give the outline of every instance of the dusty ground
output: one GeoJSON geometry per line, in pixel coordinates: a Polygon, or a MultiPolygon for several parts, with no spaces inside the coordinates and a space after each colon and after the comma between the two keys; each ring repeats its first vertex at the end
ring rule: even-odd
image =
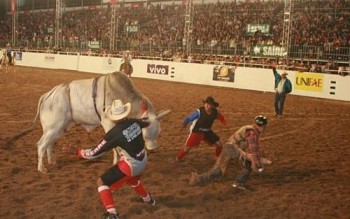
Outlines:
{"type": "MultiPolygon", "coordinates": [[[[122,218],[279,218],[307,219],[320,218],[350,218],[350,149],[349,145],[350,103],[289,95],[286,101],[286,113],[283,119],[273,119],[273,93],[267,93],[167,82],[132,78],[137,87],[152,100],[157,110],[172,109],[172,113],[162,123],[162,134],[160,138],[158,151],[150,154],[148,167],[143,178],[144,183],[157,201],[157,205],[152,207],[139,202],[133,190],[126,186],[114,193],[115,202],[122,218]],[[224,140],[240,126],[250,124],[256,114],[265,114],[270,118],[268,128],[261,143],[264,156],[273,158],[274,165],[268,167],[262,175],[253,175],[249,182],[252,192],[237,191],[230,186],[240,170],[236,160],[232,162],[227,174],[221,181],[197,187],[188,187],[188,180],[192,171],[204,172],[214,164],[214,149],[204,144],[190,152],[182,163],[177,164],[172,161],[178,150],[183,146],[188,130],[181,128],[182,119],[201,105],[201,99],[208,95],[214,96],[221,104],[220,109],[229,121],[229,128],[225,128],[218,121],[213,128],[224,140]]],[[[49,70],[17,67],[16,73],[0,74],[0,91],[1,97],[0,116],[0,218],[100,218],[104,211],[95,186],[95,180],[103,171],[111,165],[112,153],[94,161],[80,160],[62,153],[61,146],[67,143],[83,146],[92,146],[104,135],[100,128],[94,131],[90,139],[81,126],[75,126],[56,143],[55,152],[58,164],[49,168],[47,175],[37,172],[37,156],[36,143],[42,134],[39,123],[35,130],[14,142],[9,148],[2,147],[7,138],[30,124],[35,115],[39,96],[57,84],[69,82],[74,79],[91,78],[98,75],[67,71],[49,70]]]]}

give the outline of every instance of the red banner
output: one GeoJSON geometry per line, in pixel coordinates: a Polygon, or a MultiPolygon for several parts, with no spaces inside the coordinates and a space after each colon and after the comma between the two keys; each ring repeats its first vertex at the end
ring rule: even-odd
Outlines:
{"type": "Polygon", "coordinates": [[[117,3],[117,0],[110,0],[110,1],[112,5],[117,3]]]}
{"type": "Polygon", "coordinates": [[[15,12],[15,4],[16,0],[11,0],[11,14],[13,15],[15,12]]]}

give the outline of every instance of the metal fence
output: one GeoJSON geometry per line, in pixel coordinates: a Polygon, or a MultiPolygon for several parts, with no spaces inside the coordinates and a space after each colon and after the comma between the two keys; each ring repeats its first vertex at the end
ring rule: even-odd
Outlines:
{"type": "MultiPolygon", "coordinates": [[[[91,41],[81,41],[78,39],[61,40],[62,51],[84,52],[90,49],[93,51],[99,53],[104,52],[113,53],[128,50],[149,56],[158,56],[171,55],[178,52],[182,52],[186,50],[186,48],[181,41],[170,41],[165,43],[159,44],[152,41],[145,42],[139,41],[129,41],[117,40],[115,49],[113,51],[109,51],[109,42],[107,38],[105,41],[99,41],[97,47],[91,49],[91,41]]],[[[201,45],[191,44],[191,54],[215,56],[248,56],[266,58],[274,58],[278,57],[282,59],[287,57],[282,51],[281,47],[268,45],[245,45],[237,43],[234,47],[227,44],[221,44],[213,46],[207,45],[201,45]]],[[[310,60],[313,62],[327,62],[330,60],[345,65],[350,65],[350,47],[318,46],[292,45],[291,46],[288,53],[288,58],[292,60],[310,60]]],[[[17,46],[22,49],[29,50],[53,50],[54,46],[54,38],[48,38],[43,40],[39,39],[35,41],[29,40],[19,40],[17,46]]],[[[0,42],[1,45],[5,45],[7,42],[0,42]]]]}
{"type": "MultiPolygon", "coordinates": [[[[205,44],[197,45],[197,42],[191,42],[190,47],[191,54],[195,54],[213,56],[250,56],[258,58],[274,58],[298,60],[310,60],[313,62],[327,62],[330,60],[349,66],[350,62],[350,47],[322,46],[298,45],[291,45],[287,53],[279,46],[265,45],[244,44],[240,41],[233,45],[223,42],[215,45],[205,44]]],[[[115,47],[110,50],[110,39],[103,34],[98,37],[99,41],[95,42],[87,41],[88,35],[81,37],[77,37],[59,40],[59,50],[65,51],[82,52],[86,51],[90,49],[97,53],[105,52],[112,53],[117,53],[120,51],[129,50],[149,56],[155,56],[160,57],[165,55],[169,56],[178,52],[182,52],[187,51],[187,46],[183,45],[183,41],[170,40],[162,41],[155,41],[151,39],[144,40],[138,39],[143,37],[133,37],[128,41],[124,38],[116,39],[115,47]],[[91,46],[92,43],[98,46],[91,46]]],[[[44,35],[42,34],[34,40],[31,36],[27,39],[22,38],[16,40],[16,47],[28,50],[56,50],[55,45],[54,34],[51,32],[44,35]]],[[[31,0],[27,1],[23,1],[23,5],[18,10],[34,10],[40,5],[48,9],[55,7],[55,0],[31,0]]],[[[106,7],[103,0],[65,0],[65,7],[100,5],[106,7]]],[[[344,10],[348,13],[349,8],[337,8],[336,10],[331,8],[325,8],[320,12],[337,16],[344,10]]],[[[0,36],[0,47],[4,47],[8,41],[2,40],[6,38],[5,34],[11,31],[4,31],[3,36],[0,36]]],[[[7,11],[10,10],[9,0],[6,4],[7,11]]],[[[155,0],[150,0],[146,3],[153,2],[161,2],[155,0]]],[[[300,0],[295,2],[305,3],[303,0],[300,0]]],[[[174,2],[182,2],[176,0],[174,2]]],[[[273,0],[277,2],[282,1],[273,0]]]]}

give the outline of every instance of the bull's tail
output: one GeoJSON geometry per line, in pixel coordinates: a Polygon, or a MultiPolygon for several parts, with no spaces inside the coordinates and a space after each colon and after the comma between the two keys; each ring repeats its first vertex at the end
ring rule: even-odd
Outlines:
{"type": "Polygon", "coordinates": [[[29,126],[10,137],[5,141],[4,146],[5,148],[9,148],[12,142],[34,130],[36,124],[38,120],[40,113],[40,109],[43,102],[56,91],[60,87],[64,85],[59,85],[55,87],[48,92],[46,93],[41,96],[38,102],[37,109],[35,117],[33,121],[29,126]]]}

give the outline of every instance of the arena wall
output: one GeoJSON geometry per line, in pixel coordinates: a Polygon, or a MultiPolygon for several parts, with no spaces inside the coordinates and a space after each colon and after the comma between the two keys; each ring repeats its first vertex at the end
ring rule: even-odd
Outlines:
{"type": "MultiPolygon", "coordinates": [[[[134,70],[132,77],[136,77],[170,81],[230,88],[245,89],[266,92],[273,92],[274,80],[272,69],[262,68],[237,67],[207,64],[202,64],[173,62],[154,60],[144,60],[134,59],[132,63],[134,70]]],[[[92,73],[105,74],[118,70],[121,63],[121,58],[95,56],[75,55],[44,53],[37,53],[23,52],[16,54],[16,64],[22,66],[55,69],[60,69],[73,70],[92,73]]],[[[338,100],[350,101],[349,89],[350,83],[350,76],[344,77],[339,75],[310,73],[304,72],[288,71],[288,78],[292,81],[293,87],[292,95],[297,95],[338,100]]]]}

